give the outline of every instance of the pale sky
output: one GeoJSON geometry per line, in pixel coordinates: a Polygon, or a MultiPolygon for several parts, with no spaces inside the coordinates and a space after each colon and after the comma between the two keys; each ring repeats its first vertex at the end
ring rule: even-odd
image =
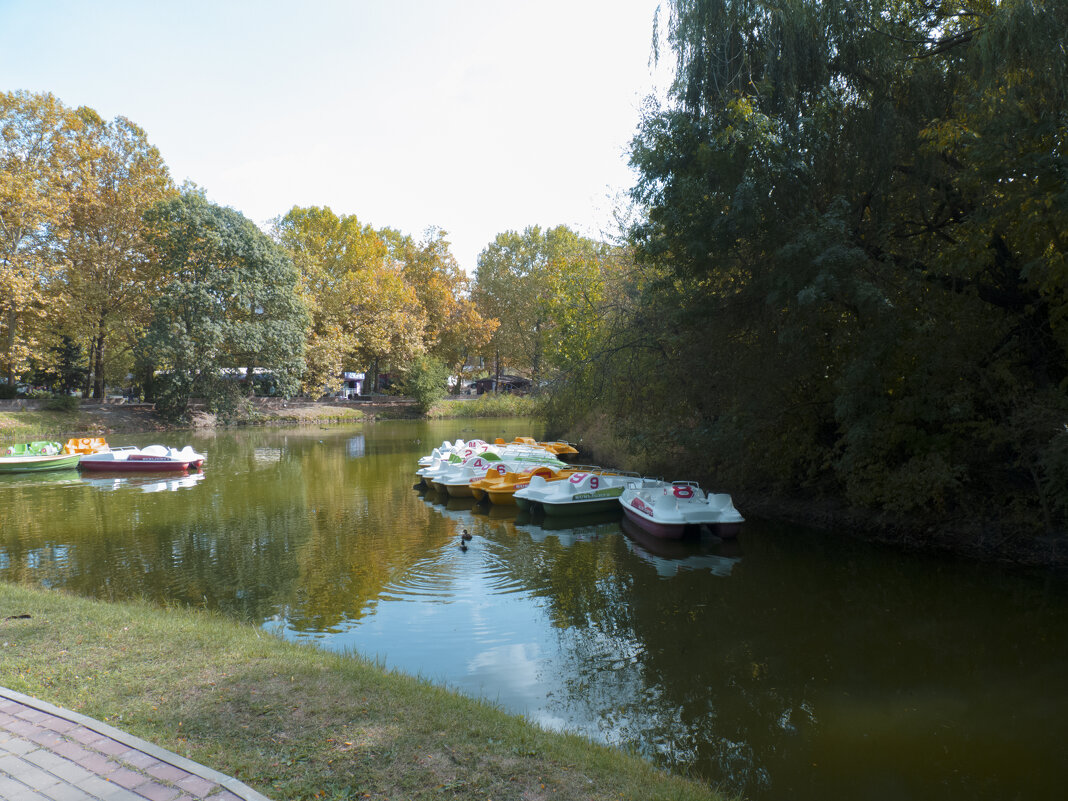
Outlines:
{"type": "Polygon", "coordinates": [[[562,223],[592,237],[610,229],[615,200],[634,183],[625,155],[645,97],[665,82],[665,64],[654,73],[650,63],[653,22],[659,0],[295,0],[288,2],[241,0],[67,0],[0,0],[0,90],[50,91],[69,107],[90,106],[107,119],[124,116],[141,126],[161,152],[177,184],[189,180],[204,188],[212,201],[235,208],[261,226],[294,206],[326,206],[378,228],[389,226],[419,238],[430,225],[446,230],[461,266],[473,273],[478,253],[500,232],[562,223]]]}

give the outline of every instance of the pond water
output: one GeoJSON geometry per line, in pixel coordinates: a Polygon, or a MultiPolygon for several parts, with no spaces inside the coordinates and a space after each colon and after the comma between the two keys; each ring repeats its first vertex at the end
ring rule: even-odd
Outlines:
{"type": "MultiPolygon", "coordinates": [[[[754,799],[1060,799],[1068,778],[1068,581],[1062,576],[912,556],[800,528],[749,521],[737,542],[662,543],[622,528],[618,518],[567,521],[549,528],[509,510],[440,499],[413,489],[415,460],[445,439],[539,434],[521,420],[380,423],[366,426],[247,429],[187,437],[209,460],[203,472],[181,477],[94,477],[73,471],[37,476],[0,476],[0,579],[32,582],[104,599],[136,598],[208,608],[259,624],[281,636],[360,654],[459,691],[489,699],[546,727],[579,731],[597,740],[634,750],[663,766],[754,799]],[[463,528],[475,535],[467,552],[456,547],[463,528]]],[[[148,444],[155,436],[115,436],[113,444],[148,444]]],[[[169,444],[186,445],[186,434],[171,434],[169,444]]]]}

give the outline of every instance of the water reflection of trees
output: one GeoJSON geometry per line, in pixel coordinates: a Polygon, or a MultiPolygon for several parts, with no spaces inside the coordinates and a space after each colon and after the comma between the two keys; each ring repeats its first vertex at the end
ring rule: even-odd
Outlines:
{"type": "MultiPolygon", "coordinates": [[[[1017,690],[1021,674],[1047,675],[1050,664],[1068,667],[1065,642],[1055,634],[1068,620],[1062,589],[1045,609],[1014,577],[923,559],[883,558],[874,549],[828,538],[820,544],[755,526],[744,540],[745,554],[726,578],[695,570],[664,578],[627,548],[622,535],[579,542],[564,549],[550,537],[543,544],[518,536],[508,563],[550,605],[554,621],[561,627],[562,687],[552,698],[554,716],[593,723],[602,737],[752,796],[809,795],[809,789],[848,785],[864,796],[889,774],[919,798],[950,776],[960,777],[959,798],[990,782],[989,748],[976,749],[976,742],[996,742],[1001,750],[998,786],[1033,783],[1043,764],[1059,763],[1060,738],[1050,741],[1047,705],[1017,690]],[[937,750],[939,771],[919,770],[937,750]],[[992,716],[970,712],[978,703],[992,716]],[[851,762],[862,752],[865,768],[851,762]]],[[[1058,732],[1066,734],[1065,702],[1058,701],[1058,732]]]]}
{"type": "MultiPolygon", "coordinates": [[[[411,455],[369,460],[344,444],[355,434],[302,429],[297,432],[265,431],[213,442],[204,480],[197,486],[174,492],[142,493],[134,483],[107,490],[74,480],[64,483],[35,482],[1,487],[5,520],[0,545],[0,572],[9,579],[62,587],[83,595],[113,599],[135,598],[205,607],[259,622],[282,611],[296,629],[327,629],[348,617],[357,617],[391,579],[421,555],[434,531],[428,512],[397,474],[413,471],[411,455]]],[[[448,537],[443,527],[438,527],[436,537],[448,537]]]]}
{"type": "Polygon", "coordinates": [[[929,559],[913,559],[828,537],[753,525],[742,536],[742,556],[726,575],[687,569],[667,578],[632,548],[614,523],[552,533],[517,525],[515,518],[428,503],[413,491],[412,427],[378,428],[362,448],[349,445],[356,432],[252,430],[220,435],[203,448],[210,454],[204,481],[177,492],[144,493],[135,487],[104,491],[70,480],[0,483],[0,577],[46,584],[97,597],[139,598],[204,606],[256,621],[281,616],[294,632],[327,632],[368,614],[377,600],[416,576],[444,587],[459,561],[433,558],[465,526],[493,543],[510,592],[521,586],[547,611],[559,639],[558,654],[547,667],[552,717],[756,797],[811,797],[832,786],[866,796],[874,777],[896,776],[911,797],[930,797],[930,787],[961,799],[984,780],[990,797],[1021,788],[1040,798],[1051,777],[1066,779],[1061,743],[1068,741],[1068,700],[1033,689],[1059,681],[1068,665],[1068,600],[1064,584],[929,559]]]}

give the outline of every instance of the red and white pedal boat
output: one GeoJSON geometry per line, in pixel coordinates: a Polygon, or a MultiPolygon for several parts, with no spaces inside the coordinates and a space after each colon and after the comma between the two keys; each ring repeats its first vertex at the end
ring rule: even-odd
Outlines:
{"type": "Polygon", "coordinates": [[[132,446],[124,446],[113,448],[82,456],[78,466],[82,469],[92,471],[123,472],[148,472],[181,471],[200,468],[207,457],[196,452],[188,445],[181,449],[160,445],[150,445],[143,448],[132,446]]]}
{"type": "Polygon", "coordinates": [[[730,495],[725,493],[706,493],[696,482],[686,481],[667,482],[643,480],[631,482],[618,498],[627,517],[649,534],[663,539],[680,539],[687,533],[704,525],[721,538],[730,538],[736,536],[744,519],[735,508],[730,495]]]}

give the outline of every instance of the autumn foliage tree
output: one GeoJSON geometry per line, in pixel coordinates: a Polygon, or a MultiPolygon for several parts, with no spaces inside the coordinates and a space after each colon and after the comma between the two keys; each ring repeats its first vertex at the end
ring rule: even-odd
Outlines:
{"type": "Polygon", "coordinates": [[[134,348],[148,322],[152,297],[161,289],[167,278],[150,258],[144,214],[158,202],[176,191],[159,151],[148,142],[145,132],[125,117],[106,122],[90,109],[77,109],[79,127],[72,173],[69,225],[58,243],[64,258],[64,294],[73,313],[67,316],[68,330],[89,343],[94,398],[103,397],[108,376],[107,370],[109,349],[114,345],[130,357],[123,363],[128,369],[134,348]]]}
{"type": "Polygon", "coordinates": [[[17,376],[28,368],[31,358],[44,354],[54,295],[55,277],[63,263],[51,240],[67,226],[77,117],[52,95],[21,92],[0,92],[0,368],[4,382],[13,387],[17,376]]]}

